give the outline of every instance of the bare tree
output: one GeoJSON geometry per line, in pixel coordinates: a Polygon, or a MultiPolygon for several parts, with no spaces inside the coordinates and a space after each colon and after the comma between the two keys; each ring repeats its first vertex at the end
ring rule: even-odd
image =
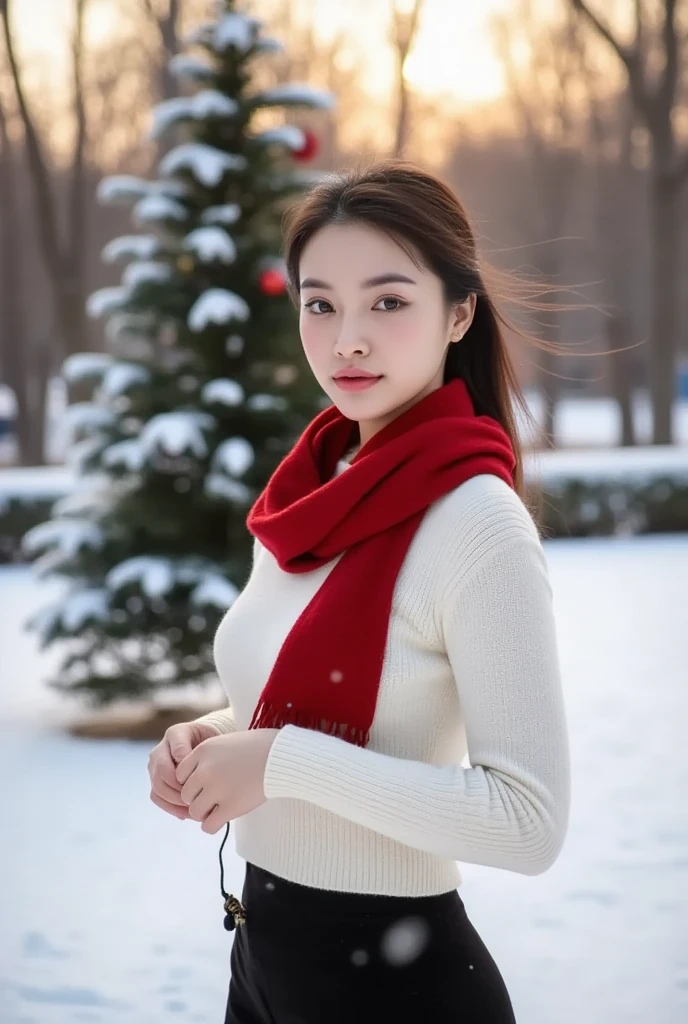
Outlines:
{"type": "Polygon", "coordinates": [[[678,130],[679,89],[684,61],[681,46],[685,44],[678,27],[679,0],[661,0],[662,23],[658,38],[651,47],[649,38],[647,13],[641,0],[635,0],[635,34],[631,43],[625,44],[600,15],[596,14],[584,0],[569,0],[571,6],[611,48],[625,68],[634,105],[648,132],[650,145],[650,192],[652,211],[653,266],[652,271],[652,358],[650,368],[650,387],[654,419],[653,444],[670,444],[674,441],[673,410],[679,329],[679,291],[681,279],[681,243],[680,212],[681,190],[688,177],[688,150],[680,146],[678,130]],[[654,76],[655,48],[661,56],[661,70],[654,76]]]}
{"type": "MultiPolygon", "coordinates": [[[[577,43],[573,23],[552,24],[539,22],[530,0],[521,0],[509,14],[493,19],[496,48],[506,71],[510,95],[518,116],[529,161],[532,186],[529,223],[536,223],[545,243],[532,247],[533,262],[538,272],[550,284],[560,277],[566,258],[562,237],[571,208],[576,175],[579,167],[580,128],[575,108],[578,70],[576,64],[577,43]],[[531,55],[525,75],[517,70],[514,51],[522,41],[523,33],[531,55]]],[[[544,402],[543,433],[549,443],[556,443],[556,414],[560,393],[560,378],[555,372],[555,355],[544,348],[538,355],[536,383],[544,402]]],[[[548,335],[555,341],[560,333],[560,322],[553,311],[547,322],[548,335]]]]}
{"type": "Polygon", "coordinates": [[[60,230],[59,202],[51,185],[51,168],[26,99],[10,26],[10,0],[0,0],[0,12],[8,62],[25,138],[26,153],[33,191],[41,256],[50,280],[57,328],[63,355],[87,349],[87,333],[84,309],[84,264],[86,224],[85,156],[87,129],[83,87],[84,17],[88,0],[75,0],[75,21],[71,44],[73,91],[73,107],[76,129],[70,167],[65,231],[60,230]]]}
{"type": "Polygon", "coordinates": [[[169,61],[179,50],[179,37],[181,8],[182,4],[181,0],[165,0],[164,4],[156,3],[152,0],[143,0],[143,7],[151,23],[156,28],[160,46],[160,57],[158,69],[159,81],[159,95],[162,100],[174,97],[178,92],[176,80],[169,70],[169,61]]]}
{"type": "Polygon", "coordinates": [[[394,156],[403,158],[409,137],[409,94],[405,74],[405,64],[410,51],[416,39],[420,15],[423,7],[423,0],[414,0],[409,11],[401,11],[398,6],[398,0],[392,0],[392,41],[395,49],[396,65],[396,78],[398,99],[396,133],[394,148],[394,156]]]}
{"type": "Polygon", "coordinates": [[[20,465],[40,465],[44,460],[45,398],[51,362],[51,352],[46,340],[39,344],[32,344],[24,308],[21,284],[21,268],[23,261],[25,233],[22,229],[17,182],[17,158],[8,129],[4,106],[0,100],[0,194],[3,200],[3,214],[0,220],[0,298],[3,314],[0,329],[0,362],[4,382],[13,390],[17,401],[16,428],[20,465]]]}

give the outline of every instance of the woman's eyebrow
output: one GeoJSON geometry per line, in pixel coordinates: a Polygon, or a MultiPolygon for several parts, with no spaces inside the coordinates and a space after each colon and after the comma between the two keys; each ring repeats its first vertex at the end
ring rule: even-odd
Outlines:
{"type": "MultiPolygon", "coordinates": [[[[361,288],[365,289],[379,286],[385,284],[397,282],[416,284],[417,282],[405,275],[394,272],[389,272],[368,279],[361,282],[361,288]]],[[[333,290],[333,286],[320,279],[309,277],[300,282],[300,289],[311,288],[316,288],[328,290],[333,290]]]]}

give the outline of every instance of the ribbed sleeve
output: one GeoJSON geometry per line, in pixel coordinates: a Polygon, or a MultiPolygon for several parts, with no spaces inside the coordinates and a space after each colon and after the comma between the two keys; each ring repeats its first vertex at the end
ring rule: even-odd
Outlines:
{"type": "Polygon", "coordinates": [[[232,707],[227,707],[210,712],[194,720],[195,721],[207,723],[212,725],[222,734],[230,734],[237,731],[237,725],[232,707]]]}
{"type": "Polygon", "coordinates": [[[283,728],[273,744],[266,766],[264,787],[267,799],[292,798],[303,800],[416,849],[445,858],[502,868],[533,876],[547,870],[558,856],[567,830],[570,798],[569,750],[556,637],[552,593],[541,543],[527,513],[514,502],[512,516],[501,514],[499,529],[475,529],[473,548],[454,560],[449,550],[438,585],[438,614],[465,724],[470,767],[408,760],[353,745],[336,737],[290,725],[283,728]]]}

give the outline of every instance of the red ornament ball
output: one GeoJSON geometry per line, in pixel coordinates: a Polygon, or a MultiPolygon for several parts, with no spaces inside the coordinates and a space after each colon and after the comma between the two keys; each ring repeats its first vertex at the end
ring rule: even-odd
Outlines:
{"type": "Polygon", "coordinates": [[[294,159],[300,161],[307,161],[313,158],[317,153],[319,149],[319,142],[317,136],[309,130],[304,130],[304,141],[301,148],[293,152],[294,159]]]}
{"type": "Polygon", "coordinates": [[[259,288],[264,295],[271,296],[280,296],[286,292],[286,279],[280,271],[273,269],[269,269],[261,272],[259,276],[259,288]]]}

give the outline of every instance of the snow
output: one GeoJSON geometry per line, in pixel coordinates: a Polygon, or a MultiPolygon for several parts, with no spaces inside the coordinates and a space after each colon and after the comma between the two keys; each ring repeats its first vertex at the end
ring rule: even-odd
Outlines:
{"type": "Polygon", "coordinates": [[[574,451],[564,450],[549,451],[528,455],[529,473],[534,476],[538,475],[538,464],[541,463],[547,483],[553,485],[572,478],[593,482],[598,481],[614,483],[632,482],[647,484],[663,476],[688,483],[688,446],[648,446],[601,450],[574,451]]]}
{"type": "Polygon", "coordinates": [[[238,102],[218,90],[207,88],[198,91],[191,99],[191,113],[194,118],[200,120],[209,120],[215,118],[221,119],[235,116],[240,108],[238,102]]]}
{"type": "Polygon", "coordinates": [[[168,61],[168,67],[172,74],[179,78],[185,78],[198,83],[206,83],[215,80],[215,71],[207,62],[195,56],[184,54],[177,54],[168,61]]]}
{"type": "Polygon", "coordinates": [[[147,138],[156,139],[163,135],[170,126],[182,120],[192,118],[191,107],[191,96],[176,96],[159,103],[152,108],[152,122],[147,138]]]}
{"type": "Polygon", "coordinates": [[[87,379],[94,379],[99,380],[107,369],[112,363],[113,357],[106,353],[85,352],[72,354],[63,363],[61,371],[65,380],[71,383],[87,379]]]}
{"type": "Polygon", "coordinates": [[[215,424],[214,418],[206,413],[194,411],[178,411],[156,415],[145,425],[141,437],[142,447],[151,455],[157,447],[161,447],[168,455],[180,455],[189,450],[200,459],[207,454],[207,445],[202,432],[202,428],[211,429],[215,424]]]}
{"type": "Polygon", "coordinates": [[[235,437],[224,441],[216,448],[213,458],[213,471],[221,470],[233,476],[241,476],[255,463],[255,452],[252,445],[245,438],[235,437]]]}
{"type": "Polygon", "coordinates": [[[133,363],[117,362],[107,370],[102,382],[101,389],[104,395],[113,398],[120,395],[136,385],[145,385],[150,381],[151,377],[150,371],[144,367],[133,363]]]}
{"type": "Polygon", "coordinates": [[[222,379],[218,378],[211,381],[203,388],[201,395],[202,401],[206,403],[217,403],[225,405],[229,407],[235,407],[241,404],[244,399],[244,390],[238,382],[230,379],[222,379]]]}
{"type": "Polygon", "coordinates": [[[213,288],[203,293],[196,301],[191,308],[188,315],[188,324],[191,330],[197,332],[204,330],[209,323],[223,324],[233,319],[244,321],[250,318],[250,309],[245,300],[235,293],[225,289],[213,288]]]}
{"type": "MultiPolygon", "coordinates": [[[[614,446],[619,444],[621,437],[621,423],[619,405],[610,397],[567,395],[558,402],[555,428],[557,445],[565,445],[569,447],[614,446]]],[[[640,445],[650,444],[651,438],[652,413],[648,392],[636,390],[632,396],[632,410],[637,439],[640,445]]],[[[684,399],[674,402],[675,441],[679,444],[688,445],[688,402],[684,399]]],[[[525,393],[529,408],[538,422],[542,424],[544,403],[539,392],[527,388],[525,393]]],[[[520,411],[517,407],[516,412],[519,428],[522,423],[520,411]]]]}
{"type": "Polygon", "coordinates": [[[285,411],[288,407],[288,402],[284,397],[268,394],[259,393],[251,396],[247,401],[248,408],[258,411],[285,411]]]}
{"type": "MultiPolygon", "coordinates": [[[[558,862],[544,875],[531,877],[463,863],[461,894],[470,919],[503,973],[518,1020],[534,1024],[683,1024],[688,1017],[688,969],[685,934],[688,917],[688,823],[685,810],[688,764],[683,752],[688,696],[684,683],[685,581],[688,536],[546,541],[545,552],[554,590],[571,747],[573,787],[569,834],[558,862]]],[[[58,660],[58,645],[39,653],[36,635],[22,631],[24,619],[64,592],[58,580],[38,584],[24,567],[0,569],[0,649],[3,653],[0,710],[0,772],[6,780],[0,848],[3,877],[2,924],[0,928],[0,1000],[2,1024],[119,1024],[168,1024],[178,1021],[212,1024],[224,1018],[233,934],[223,931],[218,855],[223,833],[205,835],[197,822],[175,820],[150,802],[147,761],[153,742],[92,741],[70,737],[59,728],[77,709],[45,685],[58,660]]],[[[240,896],[245,864],[236,854],[232,829],[223,854],[226,890],[240,896]]],[[[415,936],[396,935],[392,956],[406,956],[415,936]]],[[[362,944],[351,956],[373,953],[362,944]]],[[[218,686],[213,692],[219,706],[224,700],[218,686]]]]}
{"type": "Polygon", "coordinates": [[[192,603],[201,606],[210,606],[225,611],[232,606],[239,595],[238,589],[227,579],[218,575],[207,574],[201,583],[195,588],[190,597],[192,603]]]}
{"type": "Polygon", "coordinates": [[[200,183],[210,188],[219,185],[226,171],[240,171],[246,169],[247,161],[243,155],[230,154],[205,144],[194,142],[182,144],[170,150],[160,162],[160,172],[164,175],[173,175],[183,171],[190,171],[200,183]]]}
{"type": "Polygon", "coordinates": [[[196,229],[188,234],[184,240],[184,248],[193,251],[202,262],[220,261],[226,264],[231,264],[236,260],[237,254],[236,246],[233,240],[224,229],[218,226],[209,226],[196,229]]]}
{"type": "Polygon", "coordinates": [[[125,203],[148,195],[150,191],[150,182],[132,175],[116,175],[102,178],[97,187],[97,197],[98,201],[105,204],[110,203],[125,203]]]}
{"type": "Polygon", "coordinates": [[[140,556],[127,559],[111,569],[107,575],[105,581],[108,588],[114,592],[124,589],[135,584],[151,599],[163,596],[171,591],[175,583],[175,577],[172,565],[169,559],[160,557],[140,556]]]}
{"type": "Polygon", "coordinates": [[[123,287],[114,286],[102,288],[91,294],[88,298],[86,304],[86,310],[88,315],[92,318],[99,318],[109,314],[117,310],[130,299],[129,291],[123,287]]]}
{"type": "Polygon", "coordinates": [[[49,548],[57,548],[64,557],[69,558],[74,557],[82,548],[101,549],[103,542],[102,530],[94,523],[87,519],[66,518],[64,519],[52,519],[38,525],[28,531],[22,539],[22,547],[29,555],[34,555],[49,548]]]}
{"type": "Polygon", "coordinates": [[[109,604],[107,591],[100,588],[83,588],[67,594],[64,599],[40,609],[31,619],[31,628],[36,629],[39,635],[43,635],[58,623],[68,632],[74,632],[82,628],[90,622],[105,622],[109,616],[109,604]]]}
{"type": "Polygon", "coordinates": [[[73,437],[76,433],[85,429],[89,431],[102,428],[106,429],[114,425],[115,419],[113,412],[100,405],[90,402],[81,402],[73,404],[66,409],[64,416],[64,426],[69,437],[73,437]]]}
{"type": "Polygon", "coordinates": [[[171,197],[162,195],[148,195],[137,203],[132,212],[132,216],[135,222],[141,224],[168,220],[183,221],[187,218],[187,210],[183,205],[171,197]]]}
{"type": "Polygon", "coordinates": [[[125,269],[122,276],[122,281],[125,287],[131,291],[139,287],[154,283],[159,284],[169,282],[172,277],[172,270],[169,264],[152,261],[131,262],[125,269]]]}
{"type": "Polygon", "coordinates": [[[207,473],[204,482],[204,490],[210,497],[227,499],[228,501],[246,505],[254,495],[250,489],[244,484],[217,473],[207,473]]]}
{"type": "Polygon", "coordinates": [[[215,89],[203,89],[192,96],[179,96],[163,101],[154,107],[152,113],[152,124],[147,136],[152,139],[160,138],[170,127],[183,121],[219,119],[235,116],[240,107],[236,101],[215,89]]]}
{"type": "Polygon", "coordinates": [[[138,438],[132,438],[112,444],[103,452],[102,463],[109,468],[124,468],[130,472],[136,472],[142,469],[146,462],[146,452],[138,438]]]}
{"type": "Polygon", "coordinates": [[[127,235],[113,238],[102,250],[102,257],[105,263],[113,263],[126,258],[133,258],[141,260],[150,260],[159,251],[160,243],[154,235],[127,235]]]}
{"type": "Polygon", "coordinates": [[[230,225],[235,223],[241,217],[241,207],[235,203],[229,203],[208,207],[201,213],[201,221],[205,224],[223,224],[230,225]]]}
{"type": "Polygon", "coordinates": [[[262,24],[260,20],[237,13],[227,13],[222,16],[216,25],[213,35],[213,46],[218,53],[224,53],[230,46],[244,53],[252,48],[256,35],[262,24]]]}
{"type": "Polygon", "coordinates": [[[312,108],[331,109],[334,105],[334,98],[331,93],[315,89],[307,83],[298,83],[294,82],[279,85],[261,92],[252,97],[250,101],[251,105],[304,105],[312,108]]]}
{"type": "Polygon", "coordinates": [[[266,130],[257,134],[252,138],[252,142],[265,145],[274,144],[281,144],[295,151],[302,149],[305,143],[305,132],[296,126],[292,125],[285,125],[266,130]]]}

